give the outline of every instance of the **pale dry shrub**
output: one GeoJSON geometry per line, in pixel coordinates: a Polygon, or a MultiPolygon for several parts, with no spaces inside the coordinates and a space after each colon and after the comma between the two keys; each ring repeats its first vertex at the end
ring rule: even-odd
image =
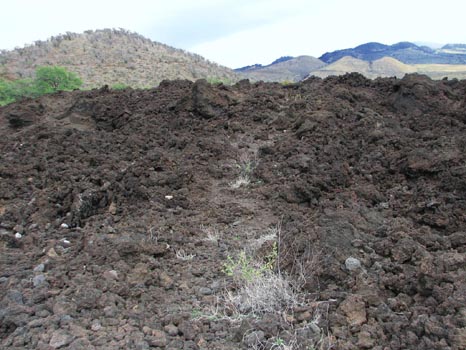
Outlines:
{"type": "Polygon", "coordinates": [[[211,226],[207,226],[201,225],[200,230],[207,236],[203,239],[206,241],[208,241],[216,243],[220,240],[221,236],[221,235],[220,231],[216,228],[211,226]]]}
{"type": "Polygon", "coordinates": [[[177,250],[175,254],[176,254],[177,259],[184,261],[192,261],[195,256],[195,254],[188,254],[183,250],[185,249],[181,249],[177,250]]]}
{"type": "Polygon", "coordinates": [[[298,293],[294,290],[289,282],[283,275],[265,271],[249,280],[243,280],[243,284],[235,291],[228,291],[225,295],[225,301],[226,305],[232,308],[234,313],[241,314],[250,314],[259,315],[269,313],[281,313],[284,311],[292,309],[300,304],[300,298],[298,293]]]}
{"type": "Polygon", "coordinates": [[[245,175],[240,175],[236,180],[230,183],[230,187],[233,189],[237,189],[241,187],[242,186],[247,186],[250,184],[251,180],[249,176],[245,175]]]}

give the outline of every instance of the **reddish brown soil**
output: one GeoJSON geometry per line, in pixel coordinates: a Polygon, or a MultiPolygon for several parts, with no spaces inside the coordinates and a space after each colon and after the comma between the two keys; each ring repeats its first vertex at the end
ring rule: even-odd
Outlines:
{"type": "MultiPolygon", "coordinates": [[[[295,340],[295,349],[407,349],[466,349],[466,81],[434,81],[418,75],[372,81],[355,74],[321,80],[315,78],[293,86],[242,82],[230,87],[183,81],[163,82],[158,89],[61,93],[0,108],[0,348],[5,349],[271,349],[283,349],[295,340]],[[225,261],[281,222],[279,270],[301,283],[302,305],[293,309],[236,319],[222,303],[224,293],[236,285],[221,269],[225,261]],[[240,174],[235,164],[246,157],[255,161],[251,184],[234,189],[230,186],[240,174]],[[344,262],[350,257],[360,260],[362,266],[350,272],[344,262]],[[220,232],[218,242],[206,240],[208,228],[220,232]],[[190,261],[176,257],[182,251],[195,255],[190,261]]],[[[265,244],[256,254],[271,249],[265,244]]]]}

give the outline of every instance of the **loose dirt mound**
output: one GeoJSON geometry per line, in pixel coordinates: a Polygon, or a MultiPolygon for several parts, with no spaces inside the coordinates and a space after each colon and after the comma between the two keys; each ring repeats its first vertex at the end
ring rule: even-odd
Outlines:
{"type": "Polygon", "coordinates": [[[356,74],[322,80],[315,78],[300,84],[285,86],[244,81],[230,87],[183,81],[163,82],[158,89],[61,93],[0,108],[0,336],[3,349],[271,349],[464,349],[466,345],[466,81],[434,81],[418,75],[372,81],[356,74]],[[264,274],[279,281],[267,288],[267,300],[250,303],[236,274],[252,273],[253,280],[262,280],[263,270],[250,262],[254,259],[273,269],[264,274]],[[268,309],[264,306],[272,294],[281,300],[268,309]],[[296,294],[281,305],[285,291],[296,294]]]}

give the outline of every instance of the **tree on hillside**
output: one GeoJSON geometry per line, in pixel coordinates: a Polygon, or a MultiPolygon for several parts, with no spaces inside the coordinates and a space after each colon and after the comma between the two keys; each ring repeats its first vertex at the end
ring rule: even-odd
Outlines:
{"type": "Polygon", "coordinates": [[[8,80],[0,79],[0,106],[2,106],[24,98],[37,96],[34,87],[34,81],[30,79],[23,79],[10,81],[8,80]]]}
{"type": "Polygon", "coordinates": [[[35,88],[38,94],[42,94],[51,93],[59,91],[68,91],[72,90],[77,89],[83,84],[82,80],[74,73],[67,70],[63,67],[55,66],[49,66],[51,67],[44,66],[36,69],[35,80],[34,82],[35,88]]]}
{"type": "Polygon", "coordinates": [[[0,106],[8,104],[15,101],[13,94],[12,85],[9,81],[5,80],[1,79],[3,80],[0,80],[0,106]]]}
{"type": "Polygon", "coordinates": [[[58,91],[68,91],[77,89],[82,85],[82,81],[75,73],[67,71],[65,68],[56,66],[44,67],[46,66],[37,68],[35,76],[35,79],[24,79],[12,80],[0,79],[0,106],[1,106],[26,98],[33,97],[37,97],[44,94],[57,92],[58,91]]]}

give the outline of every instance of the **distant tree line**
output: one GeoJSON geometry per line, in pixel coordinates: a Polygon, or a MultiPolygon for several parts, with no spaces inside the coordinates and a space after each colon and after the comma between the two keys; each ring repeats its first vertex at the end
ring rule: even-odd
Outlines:
{"type": "Polygon", "coordinates": [[[69,91],[80,88],[83,82],[76,74],[67,70],[63,67],[55,66],[45,66],[36,68],[34,79],[24,79],[12,80],[0,79],[0,106],[4,105],[26,98],[32,98],[59,91],[69,91]]]}

